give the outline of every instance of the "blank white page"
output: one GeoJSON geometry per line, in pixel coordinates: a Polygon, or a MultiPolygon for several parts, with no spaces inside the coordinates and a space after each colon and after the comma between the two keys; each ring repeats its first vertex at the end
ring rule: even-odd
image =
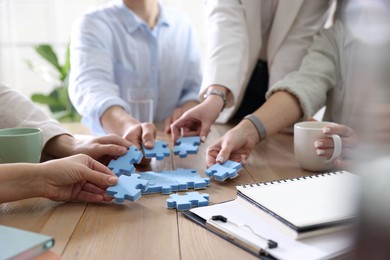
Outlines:
{"type": "Polygon", "coordinates": [[[359,177],[351,173],[345,171],[326,174],[320,174],[312,177],[300,178],[285,181],[269,183],[266,185],[263,183],[255,184],[251,186],[247,185],[236,187],[240,192],[249,197],[264,207],[273,212],[294,225],[300,227],[351,218],[355,215],[359,188],[359,177]]]}

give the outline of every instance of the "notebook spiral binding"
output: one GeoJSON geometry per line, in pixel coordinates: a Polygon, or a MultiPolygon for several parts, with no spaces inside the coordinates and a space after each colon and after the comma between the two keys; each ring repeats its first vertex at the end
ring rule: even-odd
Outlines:
{"type": "Polygon", "coordinates": [[[319,174],[294,178],[289,178],[285,179],[275,180],[264,182],[259,183],[243,184],[238,186],[240,186],[244,188],[256,187],[283,183],[297,181],[301,180],[308,179],[318,178],[331,175],[339,174],[343,174],[345,172],[343,171],[336,171],[332,172],[327,172],[319,174]]]}

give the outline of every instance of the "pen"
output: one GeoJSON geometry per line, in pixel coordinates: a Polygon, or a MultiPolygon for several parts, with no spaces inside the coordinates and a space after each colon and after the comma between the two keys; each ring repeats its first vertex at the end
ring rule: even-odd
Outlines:
{"type": "Polygon", "coordinates": [[[216,233],[221,235],[241,247],[257,255],[268,255],[267,249],[272,249],[278,247],[278,243],[270,239],[268,239],[258,234],[249,226],[245,224],[238,224],[233,222],[229,220],[225,217],[221,215],[214,215],[206,222],[206,226],[207,226],[216,233]],[[244,237],[233,235],[231,231],[227,229],[222,225],[218,224],[219,221],[225,223],[229,223],[239,228],[245,227],[248,230],[254,235],[258,237],[263,240],[267,241],[267,248],[264,249],[257,245],[251,242],[244,237]]]}

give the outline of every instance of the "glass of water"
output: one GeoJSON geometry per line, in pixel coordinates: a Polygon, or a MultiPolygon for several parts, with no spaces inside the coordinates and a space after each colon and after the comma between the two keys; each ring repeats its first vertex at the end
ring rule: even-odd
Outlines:
{"type": "Polygon", "coordinates": [[[130,109],[130,114],[136,119],[143,123],[148,122],[152,123],[153,121],[154,110],[153,99],[153,91],[148,88],[128,88],[127,98],[130,109]]]}

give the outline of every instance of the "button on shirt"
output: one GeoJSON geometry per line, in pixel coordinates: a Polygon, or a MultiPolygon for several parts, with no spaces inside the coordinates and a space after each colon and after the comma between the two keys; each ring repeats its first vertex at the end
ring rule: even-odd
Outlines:
{"type": "Polygon", "coordinates": [[[198,100],[199,87],[201,83],[200,60],[199,49],[191,25],[185,16],[174,9],[159,6],[160,13],[156,26],[151,30],[146,23],[142,20],[121,1],[117,1],[90,12],[79,19],[73,26],[71,41],[71,70],[69,86],[69,95],[75,107],[83,117],[83,122],[96,134],[106,134],[100,123],[100,118],[109,107],[117,105],[122,107],[131,114],[129,107],[126,101],[128,88],[150,88],[153,94],[154,106],[154,122],[160,122],[172,114],[175,108],[190,100],[198,100]]]}

